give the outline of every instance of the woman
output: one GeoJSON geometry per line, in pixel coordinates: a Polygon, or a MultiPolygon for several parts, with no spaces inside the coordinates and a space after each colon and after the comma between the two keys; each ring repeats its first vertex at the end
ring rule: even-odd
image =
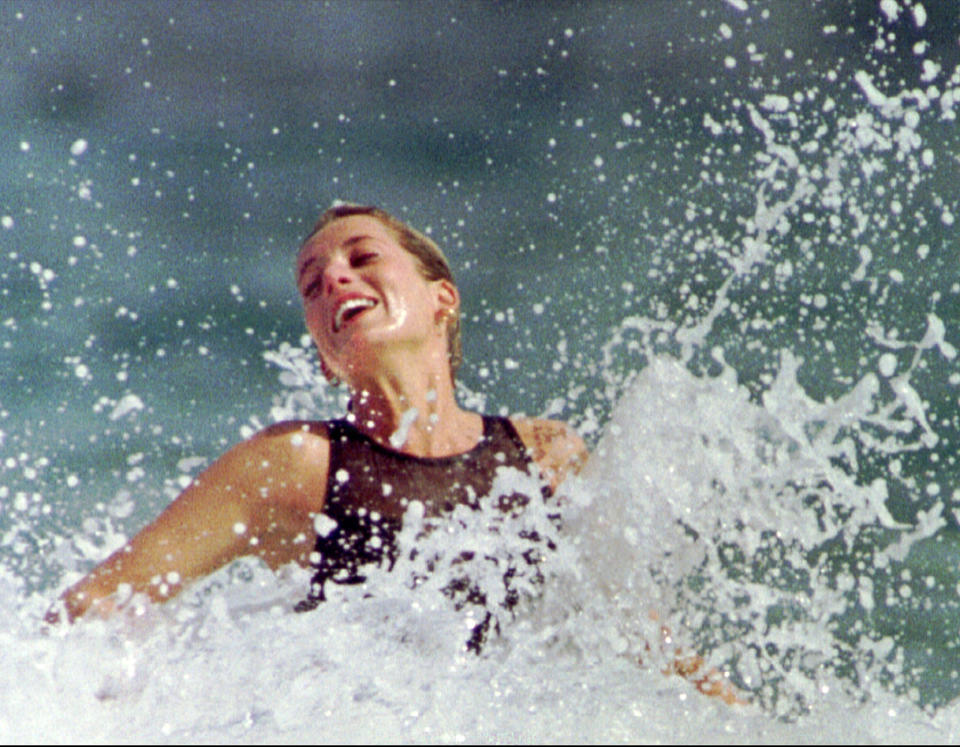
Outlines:
{"type": "MultiPolygon", "coordinates": [[[[324,600],[326,583],[358,583],[369,565],[391,566],[396,557],[395,537],[409,502],[422,501],[426,515],[440,518],[461,502],[477,508],[477,498],[487,495],[496,471],[505,466],[538,473],[547,496],[588,456],[583,441],[568,425],[554,420],[488,417],[462,409],[454,397],[454,376],[461,359],[459,324],[460,298],[447,261],[433,241],[378,208],[342,204],[325,212],[301,247],[297,262],[297,282],[309,331],[317,347],[325,376],[345,382],[353,395],[347,419],[322,422],[297,421],[275,424],[227,452],[205,471],[151,524],[61,596],[61,604],[46,615],[49,623],[90,614],[110,615],[136,592],[160,602],[177,594],[184,586],[241,556],[258,555],[274,570],[293,561],[316,569],[310,593],[297,609],[308,610],[324,600]]],[[[691,680],[701,691],[730,703],[744,702],[715,669],[704,673],[702,658],[679,651],[669,670],[691,680]]],[[[460,578],[448,588],[454,601],[484,604],[485,600],[460,578]]],[[[479,652],[493,619],[489,610],[466,644],[479,652]]],[[[513,573],[512,559],[506,559],[504,581],[513,573]]],[[[517,506],[515,497],[501,508],[517,506]]]]}
{"type": "Polygon", "coordinates": [[[227,452],[205,471],[145,529],[61,596],[62,609],[50,610],[47,620],[75,619],[90,612],[108,616],[136,592],[162,602],[191,582],[244,555],[259,555],[274,570],[292,561],[307,565],[317,557],[315,580],[303,610],[323,600],[325,582],[358,583],[368,565],[391,565],[396,556],[395,536],[409,501],[421,500],[427,516],[439,517],[459,503],[471,504],[490,489],[495,471],[502,466],[536,470],[551,492],[587,455],[583,442],[569,426],[555,420],[492,418],[462,409],[455,399],[454,376],[461,357],[459,329],[460,298],[447,261],[435,243],[378,208],[344,205],[327,210],[303,244],[297,260],[297,283],[303,302],[306,325],[318,349],[324,374],[349,386],[352,398],[348,418],[326,422],[284,422],[268,428],[227,452]]]}

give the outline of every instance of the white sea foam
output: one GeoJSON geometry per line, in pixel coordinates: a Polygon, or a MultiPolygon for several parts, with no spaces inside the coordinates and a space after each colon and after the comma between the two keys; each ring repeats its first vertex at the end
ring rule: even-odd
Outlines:
{"type": "Polygon", "coordinates": [[[114,421],[119,420],[132,413],[143,410],[144,404],[139,396],[129,392],[120,399],[109,414],[109,419],[114,421]]]}
{"type": "MultiPolygon", "coordinates": [[[[392,573],[373,573],[364,587],[334,587],[329,602],[304,615],[290,611],[307,587],[307,572],[290,567],[277,576],[253,562],[242,561],[189,588],[179,599],[160,608],[132,602],[125,617],[38,634],[45,598],[23,596],[16,578],[0,576],[0,598],[11,611],[0,629],[6,654],[0,667],[0,735],[11,741],[383,741],[727,741],[758,742],[946,740],[960,722],[960,710],[947,707],[932,717],[877,684],[855,686],[830,669],[830,652],[843,644],[828,621],[842,611],[844,595],[830,587],[788,589],[727,574],[718,560],[727,542],[748,553],[762,552],[773,529],[786,550],[781,564],[811,571],[802,549],[827,541],[835,530],[866,525],[883,499],[876,486],[858,487],[832,464],[842,446],[828,438],[810,439],[804,426],[822,416],[795,381],[796,369],[786,364],[774,393],[762,406],[752,402],[731,371],[707,378],[695,376],[676,360],[653,359],[619,404],[585,472],[565,489],[565,526],[556,552],[545,552],[545,586],[528,585],[515,615],[501,610],[501,632],[479,657],[464,650],[464,640],[483,609],[456,608],[442,591],[449,579],[466,570],[496,601],[503,568],[485,559],[517,553],[520,528],[554,534],[545,510],[533,509],[517,517],[462,509],[444,531],[417,540],[424,517],[413,505],[400,539],[404,548],[418,541],[419,557],[402,560],[392,573]],[[660,651],[660,623],[670,626],[675,645],[687,645],[697,606],[679,580],[711,567],[704,593],[714,609],[742,623],[741,632],[708,655],[717,666],[733,663],[736,679],[758,704],[730,707],[699,694],[689,682],[659,672],[670,651],[660,651]],[[846,501],[859,512],[856,522],[824,526],[800,497],[799,482],[846,501]],[[803,605],[804,615],[778,627],[755,625],[769,611],[787,602],[803,605]],[[793,669],[769,647],[800,647],[812,670],[793,669]],[[436,572],[413,589],[408,580],[425,571],[428,558],[436,572]],[[59,708],[38,713],[34,704],[56,700],[59,708]],[[475,560],[451,562],[467,550],[475,560]]],[[[532,490],[528,477],[504,470],[492,493],[532,490]]],[[[844,408],[870,418],[870,403],[853,392],[844,408]]],[[[905,547],[941,524],[937,518],[904,535],[905,547]]],[[[893,642],[875,641],[888,652],[893,642]]]]}
{"type": "Polygon", "coordinates": [[[417,408],[413,407],[405,411],[402,415],[396,430],[391,435],[389,439],[391,446],[395,449],[399,449],[406,443],[411,428],[419,416],[419,412],[417,408]]]}

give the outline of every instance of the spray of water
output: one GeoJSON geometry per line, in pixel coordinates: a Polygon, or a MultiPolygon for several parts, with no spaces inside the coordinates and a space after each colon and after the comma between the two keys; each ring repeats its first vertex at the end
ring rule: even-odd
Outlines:
{"type": "MultiPolygon", "coordinates": [[[[133,601],[122,618],[39,634],[39,623],[52,592],[124,542],[134,502],[129,489],[96,507],[71,534],[51,524],[43,490],[0,490],[4,507],[0,598],[12,612],[1,626],[0,732],[10,740],[143,740],[592,741],[949,741],[956,732],[958,587],[955,495],[956,313],[960,284],[950,241],[958,207],[950,189],[956,161],[955,109],[960,100],[960,70],[924,38],[931,30],[924,4],[884,0],[871,8],[869,52],[860,58],[802,61],[814,74],[774,80],[751,41],[721,59],[724,70],[757,69],[750,84],[717,99],[694,122],[704,145],[676,157],[698,164],[658,212],[639,207],[635,189],[672,171],[660,162],[635,167],[649,117],[639,101],[614,124],[614,144],[548,192],[547,211],[559,221],[584,172],[594,195],[607,196],[602,216],[578,226],[574,238],[618,281],[604,292],[619,302],[581,310],[592,328],[582,341],[558,332],[551,375],[564,377],[545,411],[569,417],[591,442],[593,456],[583,473],[563,487],[561,525],[537,502],[515,516],[492,508],[499,496],[534,491],[521,475],[502,474],[484,511],[460,511],[429,532],[415,506],[406,516],[399,563],[392,573],[372,573],[364,588],[343,588],[309,615],[290,612],[307,587],[306,573],[292,568],[277,576],[250,562],[237,562],[160,608],[133,601]],[[681,678],[662,676],[678,647],[699,652],[753,703],[733,709],[701,696],[681,678]],[[479,657],[464,644],[492,609],[491,635],[479,657]],[[539,565],[523,563],[532,534],[542,538],[539,565]],[[57,702],[56,713],[37,714],[37,702],[57,702]],[[488,604],[469,603],[472,589],[488,604]]],[[[246,436],[270,420],[335,416],[346,403],[320,376],[307,342],[271,344],[265,358],[281,371],[271,411],[240,426],[246,436]]],[[[460,394],[469,408],[500,401],[519,363],[506,357],[488,362],[460,394]]],[[[132,439],[151,410],[147,396],[102,396],[96,411],[132,439]]],[[[60,467],[23,451],[3,463],[35,484],[60,467]]],[[[47,305],[57,272],[38,261],[25,269],[47,305]]],[[[144,480],[145,451],[131,450],[118,474],[132,486],[144,480]]],[[[172,496],[206,458],[186,455],[163,491],[172,496]]],[[[91,378],[88,358],[73,356],[65,364],[80,383],[91,378]]],[[[720,46],[740,34],[724,21],[715,30],[720,46]]],[[[518,325],[512,309],[490,311],[497,324],[518,325]]],[[[653,101],[658,118],[673,116],[676,104],[653,101]]],[[[728,11],[748,14],[753,4],[729,0],[728,11]]],[[[76,139],[71,157],[84,158],[90,144],[76,139]]],[[[78,231],[76,252],[98,252],[78,231]]],[[[843,27],[829,23],[822,33],[843,37],[843,27]]],[[[552,301],[536,298],[539,315],[552,301]]]]}

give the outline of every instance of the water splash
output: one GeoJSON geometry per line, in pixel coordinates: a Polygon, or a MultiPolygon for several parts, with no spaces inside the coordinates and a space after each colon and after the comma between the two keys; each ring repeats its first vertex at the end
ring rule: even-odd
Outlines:
{"type": "MultiPolygon", "coordinates": [[[[685,128],[689,111],[674,101],[644,109],[651,95],[630,89],[614,128],[561,114],[595,144],[583,163],[566,163],[547,198],[550,220],[577,224],[572,240],[605,264],[614,284],[589,296],[568,287],[561,299],[598,331],[559,339],[554,369],[564,380],[548,411],[571,416],[596,447],[586,474],[567,487],[564,536],[543,566],[552,579],[503,620],[502,635],[483,658],[464,655],[463,634],[477,620],[442,593],[450,574],[428,575],[416,564],[370,580],[375,597],[349,594],[303,617],[287,613],[307,585],[302,575],[277,578],[243,562],[203,583],[195,593],[165,608],[131,607],[131,618],[42,637],[35,631],[50,594],[34,594],[40,557],[78,573],[122,540],[131,500],[129,486],[87,513],[75,533],[43,531],[46,486],[59,480],[78,488],[76,473],[29,452],[12,426],[0,430],[0,444],[14,449],[2,467],[28,488],[2,488],[4,564],[0,596],[14,612],[5,623],[0,732],[13,741],[44,738],[242,740],[341,738],[383,741],[528,740],[795,741],[950,741],[960,721],[956,708],[957,550],[956,490],[956,338],[958,283],[951,233],[957,213],[955,119],[960,73],[931,28],[923,4],[886,1],[869,7],[867,52],[803,61],[781,74],[744,26],[723,15],[717,43],[746,42],[717,56],[718,68],[744,73],[693,117],[698,137],[666,133],[679,146],[637,152],[657,116],[685,128]],[[686,682],[658,674],[671,653],[656,644],[666,622],[676,642],[700,650],[756,701],[754,708],[730,710],[699,697],[686,682]],[[600,218],[579,222],[563,211],[577,194],[598,197],[600,218]],[[670,185],[660,203],[635,189],[646,182],[670,185]],[[59,713],[37,716],[35,702],[61,703],[59,713]],[[620,251],[627,261],[621,273],[608,258],[620,251]],[[405,581],[420,574],[430,580],[412,589],[405,581]]],[[[346,403],[319,375],[308,346],[274,342],[266,357],[283,370],[268,420],[337,415],[346,403]]],[[[501,578],[481,558],[519,552],[509,541],[524,525],[488,537],[489,514],[465,514],[420,557],[457,558],[457,547],[475,548],[475,571],[494,599],[501,578]]],[[[106,393],[95,408],[124,439],[155,426],[154,397],[106,393]]],[[[72,265],[17,257],[10,259],[33,289],[44,321],[54,316],[72,265]]],[[[524,395],[507,373],[462,390],[471,408],[524,395]]],[[[68,231],[79,268],[95,271],[106,250],[80,220],[68,231]]],[[[86,347],[62,360],[70,382],[85,388],[104,376],[86,347]]],[[[130,448],[118,468],[118,481],[141,485],[150,452],[130,448]]],[[[720,6],[759,24],[776,9],[739,0],[720,6]]],[[[200,462],[177,456],[179,475],[163,488],[173,494],[200,462]]],[[[98,187],[77,172],[70,186],[85,206],[98,187]]],[[[824,24],[823,33],[847,45],[844,22],[824,24]]],[[[21,231],[32,218],[4,215],[4,232],[21,231]]],[[[518,330],[513,308],[493,314],[518,330]]],[[[124,323],[134,316],[103,293],[124,323]]],[[[94,137],[76,156],[91,164],[94,137]]],[[[104,366],[126,376],[129,360],[104,366]]],[[[567,44],[591,33],[569,28],[567,44]]],[[[247,435],[263,423],[255,418],[240,430],[247,435]]]]}

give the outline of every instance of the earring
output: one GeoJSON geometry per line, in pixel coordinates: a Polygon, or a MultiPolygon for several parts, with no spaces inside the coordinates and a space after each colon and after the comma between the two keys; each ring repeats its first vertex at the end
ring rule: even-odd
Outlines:
{"type": "Polygon", "coordinates": [[[440,312],[440,323],[446,326],[453,324],[456,318],[456,313],[451,309],[447,308],[440,312]]]}

